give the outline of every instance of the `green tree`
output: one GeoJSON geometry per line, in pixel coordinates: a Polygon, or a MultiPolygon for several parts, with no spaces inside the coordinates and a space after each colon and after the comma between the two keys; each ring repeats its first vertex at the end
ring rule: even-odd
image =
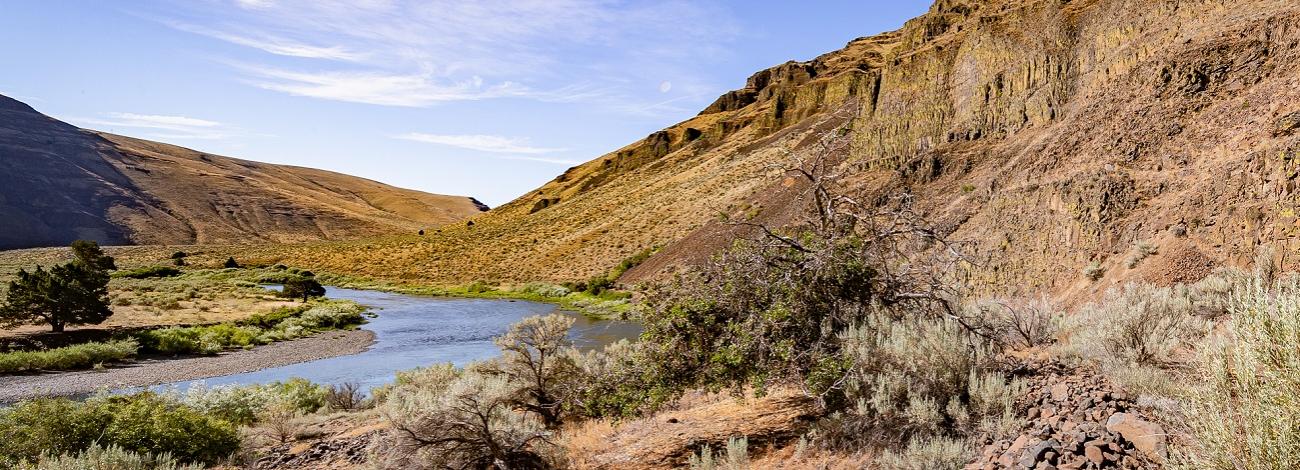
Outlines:
{"type": "Polygon", "coordinates": [[[105,254],[96,242],[84,240],[77,240],[70,245],[76,260],[94,269],[102,271],[111,271],[117,269],[114,258],[105,254]]]}
{"type": "Polygon", "coordinates": [[[306,276],[296,276],[286,279],[283,285],[282,296],[290,298],[302,298],[303,302],[307,302],[312,297],[321,297],[325,295],[326,291],[322,285],[312,277],[306,276]]]}
{"type": "Polygon", "coordinates": [[[66,264],[55,266],[47,270],[39,266],[33,271],[20,270],[17,274],[17,279],[9,283],[9,294],[4,304],[0,306],[0,324],[8,327],[27,324],[47,324],[56,332],[62,332],[67,325],[99,324],[113,314],[108,305],[107,286],[110,278],[107,271],[115,266],[113,258],[104,254],[94,242],[77,241],[72,244],[75,260],[66,264]]]}

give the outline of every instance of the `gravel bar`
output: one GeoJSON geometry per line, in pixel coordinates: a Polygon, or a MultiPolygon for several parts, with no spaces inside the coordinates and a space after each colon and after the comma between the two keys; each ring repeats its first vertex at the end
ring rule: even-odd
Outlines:
{"type": "Polygon", "coordinates": [[[374,332],[367,330],[326,331],[310,337],[260,346],[247,350],[237,350],[210,356],[173,358],[150,356],[97,371],[93,370],[0,377],[0,403],[11,403],[19,400],[43,396],[83,396],[105,389],[111,390],[155,385],[229,375],[363,352],[374,343],[374,332]]]}

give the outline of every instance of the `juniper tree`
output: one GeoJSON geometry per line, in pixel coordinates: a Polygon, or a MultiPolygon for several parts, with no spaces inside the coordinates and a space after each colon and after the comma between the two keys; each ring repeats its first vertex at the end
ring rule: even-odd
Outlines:
{"type": "Polygon", "coordinates": [[[306,303],[311,297],[321,297],[325,295],[326,291],[322,285],[311,276],[298,275],[286,279],[283,286],[282,296],[290,298],[300,298],[306,303]]]}
{"type": "Polygon", "coordinates": [[[0,325],[11,326],[30,324],[48,324],[54,332],[62,332],[67,325],[99,324],[113,314],[108,305],[107,286],[110,279],[107,270],[116,268],[113,258],[107,255],[94,242],[78,241],[71,244],[75,258],[72,262],[55,266],[47,270],[39,266],[33,271],[19,270],[15,280],[9,283],[8,297],[0,308],[0,325]]]}

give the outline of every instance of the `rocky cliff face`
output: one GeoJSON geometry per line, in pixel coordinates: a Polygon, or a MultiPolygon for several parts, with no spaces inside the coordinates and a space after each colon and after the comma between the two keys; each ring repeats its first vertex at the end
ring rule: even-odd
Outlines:
{"type": "Polygon", "coordinates": [[[401,189],[364,179],[313,169],[259,163],[206,154],[170,145],[84,130],[45,116],[17,101],[0,95],[0,231],[0,249],[65,245],[74,239],[91,239],[107,244],[164,244],[280,242],[357,237],[411,231],[463,220],[486,209],[472,198],[436,195],[401,189]]]}
{"type": "MultiPolygon", "coordinates": [[[[925,14],[893,32],[855,40],[842,49],[805,62],[789,62],[752,75],[742,89],[726,93],[696,117],[568,171],[542,187],[476,221],[475,227],[447,230],[430,240],[393,242],[388,251],[402,253],[373,267],[371,274],[426,278],[437,281],[563,279],[599,273],[646,246],[668,245],[657,257],[625,275],[625,282],[652,279],[707,256],[740,234],[715,221],[719,213],[778,225],[800,220],[800,188],[771,166],[813,143],[814,138],[848,120],[852,145],[844,164],[857,190],[874,194],[899,190],[913,193],[926,213],[956,238],[970,240],[979,263],[969,274],[982,284],[1015,291],[1051,290],[1067,295],[1138,277],[1160,283],[1196,279],[1218,263],[1248,264],[1261,245],[1278,247],[1273,263],[1295,266],[1296,187],[1300,95],[1300,3],[1280,0],[940,0],[925,14]],[[1151,244],[1159,254],[1128,267],[1131,248],[1138,241],[1151,244]],[[1079,271],[1094,262],[1105,272],[1102,283],[1083,280],[1079,271]]],[[[306,248],[292,256],[329,265],[354,266],[366,251],[361,247],[322,259],[306,248]]]]}

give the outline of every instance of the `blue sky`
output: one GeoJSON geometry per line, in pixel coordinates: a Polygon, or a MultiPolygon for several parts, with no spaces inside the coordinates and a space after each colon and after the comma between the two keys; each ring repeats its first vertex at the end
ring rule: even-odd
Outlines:
{"type": "Polygon", "coordinates": [[[544,183],[568,167],[596,157],[694,115],[723,92],[740,87],[752,72],[789,60],[805,60],[841,47],[853,38],[891,30],[928,9],[929,1],[737,1],[493,0],[451,2],[390,0],[137,0],[9,0],[0,15],[0,93],[25,101],[44,113],[84,127],[166,142],[226,156],[328,169],[428,192],[471,195],[495,207],[544,183]]]}

